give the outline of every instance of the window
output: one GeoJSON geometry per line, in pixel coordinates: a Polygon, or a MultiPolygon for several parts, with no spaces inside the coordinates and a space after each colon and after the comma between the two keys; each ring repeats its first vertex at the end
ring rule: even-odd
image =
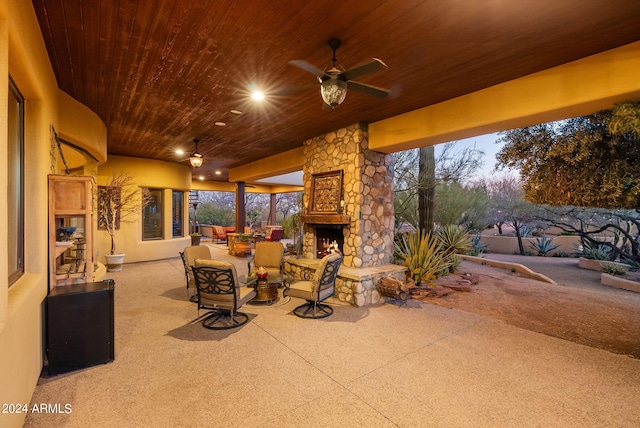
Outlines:
{"type": "Polygon", "coordinates": [[[8,113],[8,156],[7,199],[8,211],[7,216],[8,238],[8,262],[9,284],[14,283],[24,272],[24,131],[24,99],[10,77],[9,82],[8,113]]]}
{"type": "Polygon", "coordinates": [[[150,202],[143,210],[143,240],[154,240],[163,239],[163,189],[148,189],[150,202]]]}
{"type": "Polygon", "coordinates": [[[172,231],[173,229],[172,235],[174,238],[179,237],[183,237],[184,213],[184,192],[180,191],[173,191],[172,196],[172,231]]]}

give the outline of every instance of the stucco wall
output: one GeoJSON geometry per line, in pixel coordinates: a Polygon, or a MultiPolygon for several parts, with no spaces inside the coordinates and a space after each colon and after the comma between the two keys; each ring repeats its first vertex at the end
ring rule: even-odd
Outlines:
{"type": "MultiPolygon", "coordinates": [[[[8,96],[8,80],[10,75],[25,99],[25,126],[24,130],[25,152],[24,217],[25,223],[24,252],[24,275],[9,287],[7,257],[0,257],[0,403],[29,403],[42,368],[43,356],[43,303],[48,291],[48,217],[47,174],[59,172],[58,152],[51,144],[51,127],[75,136],[75,143],[82,147],[91,147],[96,158],[106,157],[106,135],[103,124],[95,114],[69,97],[65,97],[65,108],[73,110],[74,115],[67,115],[61,125],[60,99],[61,95],[55,79],[31,2],[20,0],[2,0],[0,4],[0,97],[5,101],[8,96]]],[[[7,160],[7,101],[0,103],[0,159],[7,160]]],[[[21,427],[26,414],[15,413],[10,414],[0,413],[0,427],[21,427]]],[[[7,224],[8,211],[6,186],[0,186],[0,224],[7,224]]],[[[7,227],[0,228],[0,254],[8,254],[7,227]]],[[[0,162],[0,182],[5,183],[8,172],[6,162],[0,162]]],[[[85,173],[86,165],[78,173],[85,173]]]]}
{"type": "MultiPolygon", "coordinates": [[[[188,194],[191,184],[191,171],[189,167],[180,164],[155,160],[111,155],[106,163],[98,167],[97,184],[104,185],[113,172],[123,171],[131,174],[138,186],[164,190],[163,197],[164,219],[163,230],[165,239],[142,241],[142,219],[140,215],[130,223],[122,223],[115,239],[118,253],[122,252],[126,254],[125,263],[177,257],[179,252],[190,244],[190,239],[187,235],[188,227],[188,194]],[[183,229],[185,233],[184,237],[172,238],[172,190],[184,191],[184,220],[183,229]]],[[[103,230],[97,230],[94,249],[98,261],[105,263],[104,255],[110,251],[110,239],[108,233],[103,230]]]]}
{"type": "MultiPolygon", "coordinates": [[[[0,220],[5,227],[0,227],[0,254],[6,256],[0,258],[0,403],[29,403],[42,367],[42,302],[47,293],[47,175],[49,171],[49,126],[57,121],[57,90],[55,78],[50,66],[31,3],[20,0],[5,0],[0,3],[0,97],[3,101],[0,105],[0,159],[7,160],[7,113],[8,79],[10,74],[25,99],[25,221],[28,226],[25,238],[25,274],[9,288],[7,256],[8,246],[6,222],[8,214],[6,185],[0,187],[0,220]]],[[[21,427],[25,414],[0,414],[0,427],[21,427]]],[[[0,162],[0,182],[5,183],[8,172],[6,162],[0,162]]]]}
{"type": "MultiPolygon", "coordinates": [[[[481,242],[488,245],[488,251],[492,253],[507,254],[519,254],[519,250],[517,238],[512,236],[492,236],[482,235],[481,242]]],[[[553,238],[553,245],[561,245],[556,249],[548,253],[548,256],[552,256],[560,252],[571,255],[576,252],[576,248],[580,243],[580,238],[577,236],[547,236],[548,239],[553,238]]],[[[523,245],[525,252],[536,254],[538,253],[531,246],[531,244],[536,242],[536,238],[522,238],[523,245]]]]}

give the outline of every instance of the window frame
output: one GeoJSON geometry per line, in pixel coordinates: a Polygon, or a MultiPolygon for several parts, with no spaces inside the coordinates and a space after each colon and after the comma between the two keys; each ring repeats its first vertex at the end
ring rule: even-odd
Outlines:
{"type": "Polygon", "coordinates": [[[9,193],[7,196],[7,224],[8,230],[16,230],[16,237],[15,248],[7,241],[8,273],[8,281],[9,287],[17,281],[25,272],[24,250],[25,200],[24,194],[25,184],[25,164],[24,160],[25,144],[24,132],[25,128],[25,100],[11,76],[9,76],[8,104],[15,101],[18,105],[17,112],[17,129],[12,132],[11,119],[12,106],[8,106],[8,132],[7,151],[13,144],[18,146],[13,151],[15,156],[8,154],[7,182],[8,190],[13,183],[16,187],[15,197],[11,198],[9,193]],[[12,218],[12,210],[14,210],[16,219],[12,218]],[[17,160],[17,164],[13,161],[17,160]]]}
{"type": "Polygon", "coordinates": [[[172,238],[180,238],[184,237],[184,202],[184,198],[185,192],[180,190],[172,190],[172,238]],[[178,228],[174,227],[177,223],[178,228]]]}
{"type": "Polygon", "coordinates": [[[146,188],[152,201],[142,209],[142,231],[141,229],[142,237],[142,241],[147,241],[164,240],[164,190],[157,188],[146,188]],[[145,225],[147,221],[147,216],[150,214],[149,211],[151,207],[155,208],[155,212],[153,214],[159,216],[156,227],[154,227],[154,231],[159,231],[159,236],[155,236],[146,237],[146,229],[145,225]]]}

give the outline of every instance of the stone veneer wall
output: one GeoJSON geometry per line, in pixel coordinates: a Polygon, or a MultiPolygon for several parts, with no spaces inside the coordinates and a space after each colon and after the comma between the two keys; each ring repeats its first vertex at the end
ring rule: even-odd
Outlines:
{"type": "MultiPolygon", "coordinates": [[[[394,217],[394,195],[393,190],[394,156],[377,152],[368,149],[368,129],[366,124],[359,123],[304,142],[304,154],[307,161],[303,168],[304,176],[304,194],[305,208],[309,203],[312,174],[330,171],[343,170],[343,180],[344,214],[350,216],[350,224],[342,228],[345,239],[343,250],[343,265],[356,268],[377,266],[392,263],[393,249],[394,217]]],[[[305,258],[315,258],[314,225],[305,224],[303,250],[305,258]]]]}

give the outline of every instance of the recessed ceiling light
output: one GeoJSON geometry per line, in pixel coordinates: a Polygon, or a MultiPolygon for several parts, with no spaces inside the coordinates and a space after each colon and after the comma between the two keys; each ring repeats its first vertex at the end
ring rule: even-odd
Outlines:
{"type": "Polygon", "coordinates": [[[202,181],[203,181],[205,177],[203,176],[199,176],[198,179],[202,181]]]}
{"type": "Polygon", "coordinates": [[[215,173],[217,175],[221,175],[221,171],[220,170],[216,170],[215,173]]]}
{"type": "Polygon", "coordinates": [[[260,91],[257,90],[253,92],[251,96],[254,100],[259,101],[265,100],[264,99],[264,94],[260,91]]]}
{"type": "Polygon", "coordinates": [[[183,155],[184,153],[184,151],[180,149],[178,149],[174,152],[179,155],[183,155]]]}
{"type": "Polygon", "coordinates": [[[244,113],[241,111],[236,109],[232,109],[231,108],[230,113],[237,115],[241,115],[244,113]]]}
{"type": "Polygon", "coordinates": [[[217,126],[223,127],[227,125],[226,124],[225,122],[218,121],[214,123],[217,126]]]}

